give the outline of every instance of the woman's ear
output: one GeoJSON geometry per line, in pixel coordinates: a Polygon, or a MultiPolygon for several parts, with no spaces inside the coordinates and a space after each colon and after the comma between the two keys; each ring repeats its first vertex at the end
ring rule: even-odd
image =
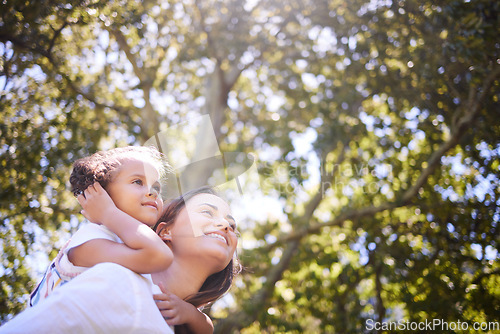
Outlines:
{"type": "Polygon", "coordinates": [[[157,233],[160,238],[164,241],[170,242],[172,240],[171,236],[171,232],[166,223],[164,222],[160,222],[157,228],[157,233]]]}

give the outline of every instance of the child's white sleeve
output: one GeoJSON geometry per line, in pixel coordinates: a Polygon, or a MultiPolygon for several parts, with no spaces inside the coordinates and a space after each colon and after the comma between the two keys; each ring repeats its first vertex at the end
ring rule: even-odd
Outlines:
{"type": "Polygon", "coordinates": [[[90,268],[86,267],[82,267],[73,265],[67,255],[70,249],[81,245],[89,240],[100,239],[105,239],[120,243],[123,243],[119,237],[103,225],[89,223],[82,226],[71,238],[69,242],[61,251],[60,258],[56,265],[59,272],[62,276],[70,279],[90,268]]]}

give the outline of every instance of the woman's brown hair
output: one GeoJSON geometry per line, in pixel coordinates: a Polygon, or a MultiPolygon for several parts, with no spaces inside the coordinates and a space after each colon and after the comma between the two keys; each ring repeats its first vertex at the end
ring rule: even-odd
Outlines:
{"type": "MultiPolygon", "coordinates": [[[[242,270],[235,254],[225,269],[208,277],[198,292],[186,298],[186,301],[192,304],[196,307],[199,307],[213,302],[222,296],[231,286],[234,277],[242,270]]],[[[160,218],[154,229],[158,233],[157,229],[158,225],[162,222],[166,223],[165,228],[173,224],[180,211],[184,208],[188,200],[199,194],[210,194],[220,197],[218,193],[211,187],[203,187],[188,192],[171,202],[164,213],[160,218]]]]}

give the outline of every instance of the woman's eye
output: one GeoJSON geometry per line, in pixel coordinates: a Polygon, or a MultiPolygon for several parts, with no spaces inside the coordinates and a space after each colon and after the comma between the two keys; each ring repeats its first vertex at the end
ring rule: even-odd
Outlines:
{"type": "Polygon", "coordinates": [[[233,233],[236,233],[234,234],[238,237],[240,237],[240,234],[238,230],[237,231],[237,227],[236,224],[231,224],[229,225],[233,233]]]}
{"type": "Polygon", "coordinates": [[[161,189],[160,186],[153,186],[153,189],[159,193],[161,189]]]}
{"type": "Polygon", "coordinates": [[[144,184],[143,183],[142,180],[141,180],[137,179],[139,180],[134,180],[133,183],[140,185],[144,184]]]}

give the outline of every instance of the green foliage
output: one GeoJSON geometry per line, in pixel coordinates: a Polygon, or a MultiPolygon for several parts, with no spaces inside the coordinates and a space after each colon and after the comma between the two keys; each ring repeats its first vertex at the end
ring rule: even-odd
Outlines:
{"type": "Polygon", "coordinates": [[[2,244],[1,315],[3,321],[22,309],[22,300],[37,279],[31,275],[25,259],[36,252],[41,227],[52,239],[74,219],[76,204],[66,189],[71,161],[98,149],[143,142],[155,133],[203,112],[210,115],[222,151],[246,151],[257,156],[262,191],[250,195],[277,203],[283,214],[258,220],[249,215],[242,237],[241,259],[247,269],[231,292],[235,305],[215,304],[211,311],[219,332],[266,333],[304,332],[345,333],[363,332],[366,321],[422,321],[436,319],[473,322],[497,321],[500,310],[498,282],[500,127],[500,47],[498,42],[500,5],[493,1],[284,1],[216,1],[130,1],[2,2],[1,7],[0,38],[2,94],[0,98],[2,113],[0,148],[2,170],[0,202],[2,244]]]}

